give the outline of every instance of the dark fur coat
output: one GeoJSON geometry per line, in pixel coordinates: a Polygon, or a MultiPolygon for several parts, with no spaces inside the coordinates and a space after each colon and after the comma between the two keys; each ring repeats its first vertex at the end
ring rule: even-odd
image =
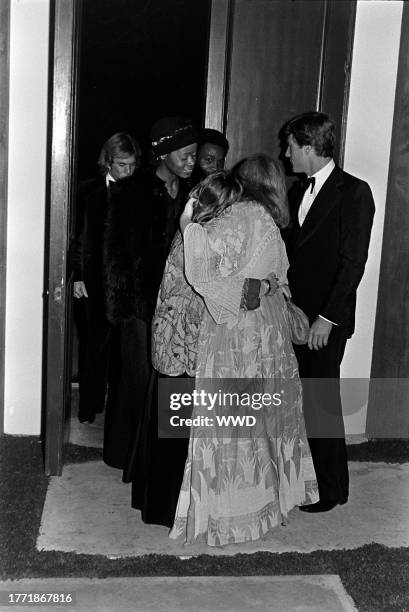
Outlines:
{"type": "Polygon", "coordinates": [[[124,322],[134,318],[145,318],[146,309],[142,292],[144,270],[143,257],[146,250],[145,240],[146,230],[142,213],[143,205],[139,196],[138,188],[132,180],[124,180],[110,185],[105,222],[103,246],[103,273],[106,319],[112,323],[124,322]]]}

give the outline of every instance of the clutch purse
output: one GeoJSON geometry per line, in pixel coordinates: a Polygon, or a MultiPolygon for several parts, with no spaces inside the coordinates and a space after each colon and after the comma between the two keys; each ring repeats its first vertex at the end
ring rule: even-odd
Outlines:
{"type": "Polygon", "coordinates": [[[309,320],[304,311],[294,304],[290,298],[286,298],[286,316],[289,327],[291,340],[293,344],[301,345],[307,343],[310,329],[309,320]]]}

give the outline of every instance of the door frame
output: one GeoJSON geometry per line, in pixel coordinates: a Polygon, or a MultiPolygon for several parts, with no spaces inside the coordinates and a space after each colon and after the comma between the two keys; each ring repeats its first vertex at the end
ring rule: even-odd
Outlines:
{"type": "Polygon", "coordinates": [[[70,378],[67,374],[71,358],[70,351],[71,343],[68,322],[71,310],[72,298],[68,260],[71,229],[71,205],[75,183],[77,108],[76,99],[79,65],[78,53],[80,34],[81,0],[54,0],[50,17],[50,86],[48,141],[47,192],[46,204],[47,208],[45,241],[46,247],[45,259],[44,322],[44,341],[43,430],[45,434],[45,471],[47,475],[58,475],[62,473],[67,411],[70,394],[70,378]]]}
{"type": "Polygon", "coordinates": [[[231,36],[233,25],[234,0],[211,0],[210,13],[210,19],[207,76],[205,111],[205,126],[225,133],[228,98],[228,90],[231,54],[231,36]]]}

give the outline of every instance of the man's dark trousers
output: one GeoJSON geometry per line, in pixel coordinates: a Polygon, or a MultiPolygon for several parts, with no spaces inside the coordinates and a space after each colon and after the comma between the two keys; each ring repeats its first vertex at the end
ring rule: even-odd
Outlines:
{"type": "Polygon", "coordinates": [[[327,346],[317,350],[310,350],[308,345],[294,346],[303,385],[303,408],[308,438],[319,487],[320,501],[334,501],[342,504],[348,500],[349,480],[344,426],[340,394],[340,367],[346,343],[346,334],[341,330],[333,326],[327,346]]]}

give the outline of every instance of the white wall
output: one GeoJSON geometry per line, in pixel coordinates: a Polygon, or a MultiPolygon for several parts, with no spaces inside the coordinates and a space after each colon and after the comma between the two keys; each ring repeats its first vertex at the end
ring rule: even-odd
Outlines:
{"type": "Polygon", "coordinates": [[[4,427],[6,433],[40,434],[41,404],[42,315],[44,240],[47,95],[49,19],[49,0],[11,0],[10,63],[10,105],[7,253],[6,335],[5,360],[5,412],[4,427]]]}
{"type": "Polygon", "coordinates": [[[344,412],[351,415],[345,418],[347,433],[363,433],[365,429],[368,385],[363,382],[368,380],[370,375],[383,229],[396,80],[403,1],[358,0],[357,9],[345,151],[344,170],[366,180],[372,188],[376,209],[368,260],[364,276],[359,288],[355,334],[348,342],[341,373],[343,378],[362,378],[362,384],[357,383],[353,393],[345,393],[343,397],[344,412]]]}

